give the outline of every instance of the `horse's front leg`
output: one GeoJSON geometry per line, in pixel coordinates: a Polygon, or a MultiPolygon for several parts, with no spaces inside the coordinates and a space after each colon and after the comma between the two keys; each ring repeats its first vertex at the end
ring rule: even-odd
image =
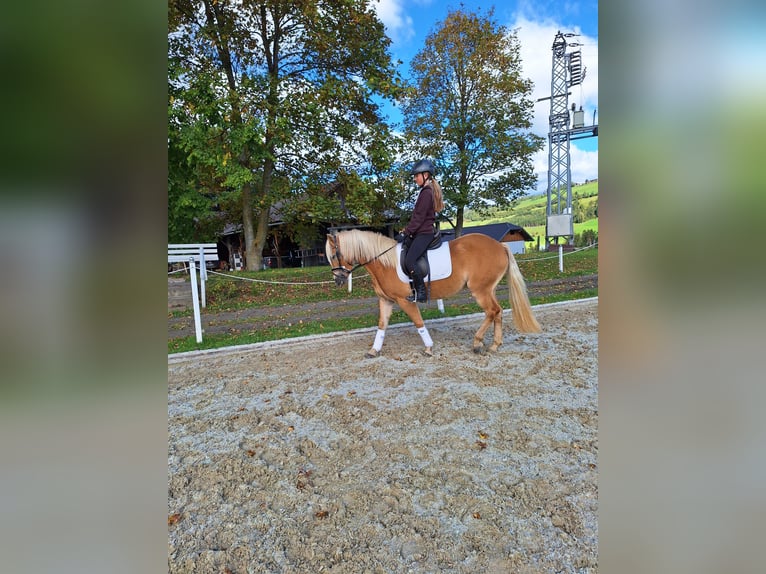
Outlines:
{"type": "Polygon", "coordinates": [[[428,356],[433,356],[433,342],[427,329],[417,304],[410,302],[405,299],[402,299],[398,301],[401,308],[405,311],[412,321],[422,339],[425,348],[423,353],[428,356]]]}
{"type": "Polygon", "coordinates": [[[387,328],[393,308],[394,302],[379,297],[379,316],[378,327],[372,348],[366,353],[366,357],[370,358],[374,358],[379,356],[384,341],[386,328],[387,328]]]}

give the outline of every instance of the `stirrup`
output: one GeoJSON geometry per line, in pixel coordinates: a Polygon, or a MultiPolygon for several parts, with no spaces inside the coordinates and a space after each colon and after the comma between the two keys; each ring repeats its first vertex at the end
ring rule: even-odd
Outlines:
{"type": "Polygon", "coordinates": [[[424,289],[423,297],[421,299],[417,290],[418,289],[413,289],[413,294],[406,297],[407,301],[415,303],[422,302],[427,302],[427,294],[424,289]]]}

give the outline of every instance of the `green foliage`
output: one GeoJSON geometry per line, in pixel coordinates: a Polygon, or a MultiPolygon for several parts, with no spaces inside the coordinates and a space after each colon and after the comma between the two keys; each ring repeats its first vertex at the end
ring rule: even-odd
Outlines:
{"type": "Polygon", "coordinates": [[[574,239],[574,245],[577,247],[583,247],[595,244],[598,242],[598,232],[593,229],[586,229],[582,231],[584,232],[577,234],[576,232],[574,239]]]}
{"type": "Polygon", "coordinates": [[[202,222],[204,214],[210,213],[211,205],[210,199],[198,190],[194,183],[193,169],[184,159],[184,152],[178,139],[178,134],[171,130],[169,134],[168,155],[168,243],[198,242],[206,240],[204,226],[202,222]]]}
{"type": "MultiPolygon", "coordinates": [[[[242,220],[248,237],[249,211],[262,213],[279,201],[287,214],[300,212],[287,204],[307,201],[312,213],[310,220],[295,219],[296,230],[330,217],[344,215],[324,192],[353,170],[367,183],[358,186],[352,178],[345,178],[347,202],[355,207],[368,204],[374,179],[382,182],[374,188],[385,194],[397,143],[380,116],[373,97],[396,98],[402,86],[388,53],[390,42],[381,23],[366,0],[321,3],[286,0],[260,0],[246,5],[230,0],[171,0],[169,7],[169,95],[173,153],[168,158],[175,163],[168,177],[179,192],[171,194],[171,202],[182,202],[192,188],[209,198],[208,204],[188,201],[185,211],[173,205],[169,211],[173,229],[187,229],[178,219],[193,211],[197,221],[206,218],[205,210],[215,205],[227,221],[242,220]]],[[[255,248],[248,255],[248,265],[257,270],[261,249],[255,248]]]]}
{"type": "Polygon", "coordinates": [[[458,10],[449,13],[445,21],[426,38],[425,47],[412,60],[413,91],[403,107],[407,139],[418,142],[413,155],[435,157],[449,213],[457,216],[457,228],[461,228],[465,208],[481,209],[488,200],[498,206],[505,206],[535,185],[532,155],[543,146],[543,139],[529,132],[534,105],[530,98],[533,83],[521,77],[521,63],[518,40],[515,34],[493,20],[493,9],[484,16],[458,10]]]}

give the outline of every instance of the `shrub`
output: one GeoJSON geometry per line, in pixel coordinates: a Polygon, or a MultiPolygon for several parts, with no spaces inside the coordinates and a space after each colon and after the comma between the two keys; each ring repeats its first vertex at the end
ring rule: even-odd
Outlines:
{"type": "Polygon", "coordinates": [[[592,245],[598,242],[598,232],[592,229],[586,229],[580,234],[575,234],[574,241],[574,245],[577,247],[584,247],[592,245]]]}

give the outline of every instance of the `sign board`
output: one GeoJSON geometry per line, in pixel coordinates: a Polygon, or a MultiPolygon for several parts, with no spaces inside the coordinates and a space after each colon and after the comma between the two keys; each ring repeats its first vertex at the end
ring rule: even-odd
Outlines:
{"type": "Polygon", "coordinates": [[[558,215],[549,215],[547,219],[546,237],[556,237],[565,236],[569,237],[574,235],[573,230],[573,218],[572,214],[562,214],[558,215]]]}

